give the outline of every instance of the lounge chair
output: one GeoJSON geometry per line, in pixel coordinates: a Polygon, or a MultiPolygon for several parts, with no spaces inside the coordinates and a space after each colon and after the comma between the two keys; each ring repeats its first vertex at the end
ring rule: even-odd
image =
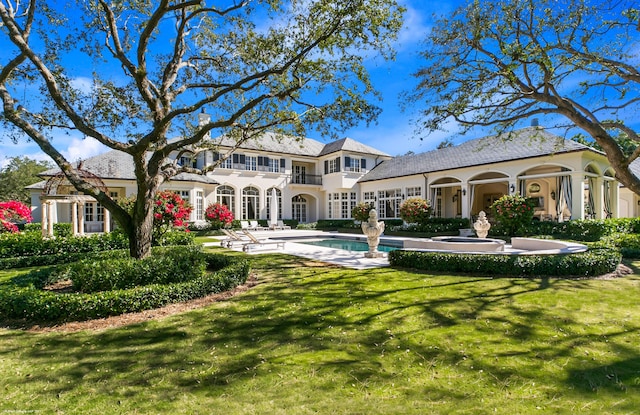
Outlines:
{"type": "Polygon", "coordinates": [[[279,229],[286,230],[290,230],[291,228],[291,226],[287,225],[286,226],[282,220],[278,220],[278,225],[277,225],[279,229]]]}
{"type": "Polygon", "coordinates": [[[242,232],[249,238],[250,242],[243,244],[243,251],[248,252],[252,249],[256,247],[261,247],[267,245],[277,245],[277,248],[284,248],[286,242],[282,241],[263,239],[261,240],[257,238],[248,230],[242,228],[242,232]]]}
{"type": "Polygon", "coordinates": [[[230,229],[226,229],[222,228],[221,231],[228,237],[221,241],[221,246],[229,248],[231,248],[234,242],[247,242],[248,240],[249,239],[238,234],[234,231],[230,229]]]}
{"type": "Polygon", "coordinates": [[[250,229],[249,221],[245,220],[241,220],[240,222],[241,228],[242,230],[249,229],[250,229]]]}
{"type": "Polygon", "coordinates": [[[260,226],[257,220],[251,220],[250,222],[249,220],[249,225],[248,229],[251,230],[264,230],[268,229],[261,226],[260,226]]]}

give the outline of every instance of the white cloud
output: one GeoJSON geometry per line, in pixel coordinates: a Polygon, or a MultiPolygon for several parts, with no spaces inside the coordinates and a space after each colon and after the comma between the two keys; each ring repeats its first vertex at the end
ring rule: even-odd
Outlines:
{"type": "Polygon", "coordinates": [[[85,159],[103,153],[108,150],[108,148],[96,140],[90,137],[87,137],[83,139],[73,138],[69,144],[67,150],[60,151],[68,161],[72,162],[85,159]]]}
{"type": "Polygon", "coordinates": [[[70,83],[73,88],[77,89],[86,94],[92,93],[94,88],[94,84],[93,79],[85,77],[76,77],[71,80],[70,83]]]}

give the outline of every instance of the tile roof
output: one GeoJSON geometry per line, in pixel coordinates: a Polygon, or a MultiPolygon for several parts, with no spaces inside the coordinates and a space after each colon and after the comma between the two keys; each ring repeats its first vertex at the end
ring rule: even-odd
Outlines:
{"type": "MultiPolygon", "coordinates": [[[[82,165],[84,169],[94,174],[102,179],[112,179],[135,180],[134,164],[131,155],[117,150],[112,150],[105,153],[83,160],[82,165]]],[[[173,181],[186,181],[213,184],[217,184],[217,182],[208,176],[190,173],[180,173],[170,179],[173,181]]],[[[60,168],[53,168],[41,173],[40,176],[54,176],[60,172],[60,168]]]]}
{"type": "Polygon", "coordinates": [[[389,156],[389,154],[383,152],[348,137],[326,144],[323,149],[320,153],[319,156],[325,155],[340,151],[347,151],[360,153],[364,154],[368,154],[384,156],[389,156]]]}
{"type": "MultiPolygon", "coordinates": [[[[324,145],[318,141],[307,138],[303,138],[297,140],[293,137],[268,132],[257,138],[244,142],[239,148],[244,149],[270,152],[294,155],[311,156],[317,156],[322,150],[324,145]]],[[[222,146],[229,147],[234,147],[236,143],[233,139],[226,136],[221,136],[211,140],[222,146]]]]}
{"type": "Polygon", "coordinates": [[[419,154],[396,157],[382,162],[358,181],[364,182],[461,168],[563,153],[585,151],[601,152],[572,140],[568,140],[536,127],[528,127],[510,134],[506,133],[498,136],[490,136],[468,141],[456,146],[439,149],[419,154]]]}
{"type": "MultiPolygon", "coordinates": [[[[247,149],[285,154],[318,157],[340,151],[347,151],[374,155],[389,156],[389,155],[374,148],[350,138],[345,138],[325,144],[309,138],[303,138],[298,140],[294,137],[270,133],[266,133],[255,139],[246,142],[239,146],[240,149],[247,149]]],[[[232,147],[236,144],[234,140],[225,136],[221,136],[212,140],[226,147],[232,147]]]]}

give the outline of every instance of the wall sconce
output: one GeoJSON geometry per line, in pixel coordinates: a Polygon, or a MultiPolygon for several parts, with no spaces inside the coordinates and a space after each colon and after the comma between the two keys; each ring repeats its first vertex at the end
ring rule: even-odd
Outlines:
{"type": "Polygon", "coordinates": [[[515,186],[516,185],[512,184],[510,186],[510,192],[513,193],[515,192],[515,186]]]}
{"type": "Polygon", "coordinates": [[[458,195],[456,194],[454,194],[452,198],[452,202],[455,202],[453,203],[457,202],[458,198],[458,195]]]}
{"type": "Polygon", "coordinates": [[[550,196],[552,200],[555,200],[556,199],[556,195],[555,191],[551,191],[550,196]]]}
{"type": "Polygon", "coordinates": [[[462,191],[462,195],[465,196],[466,196],[466,189],[463,189],[462,191]]]}

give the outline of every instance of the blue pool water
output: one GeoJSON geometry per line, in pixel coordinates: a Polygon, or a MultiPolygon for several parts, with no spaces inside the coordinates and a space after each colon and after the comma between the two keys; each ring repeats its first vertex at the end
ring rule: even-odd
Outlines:
{"type": "MultiPolygon", "coordinates": [[[[367,242],[353,240],[335,239],[324,239],[315,241],[299,242],[304,244],[345,250],[352,251],[361,251],[365,252],[368,251],[368,246],[367,242]]],[[[377,247],[379,252],[389,252],[394,250],[401,249],[399,247],[381,244],[377,247]]]]}

